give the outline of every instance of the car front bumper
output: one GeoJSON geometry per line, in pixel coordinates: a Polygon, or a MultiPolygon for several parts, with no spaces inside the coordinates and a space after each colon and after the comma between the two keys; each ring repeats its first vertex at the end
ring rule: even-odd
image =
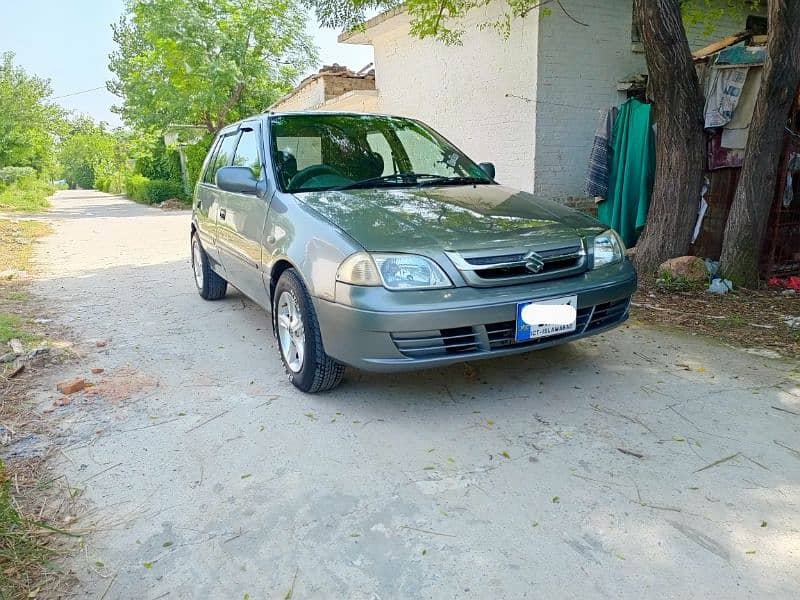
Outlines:
{"type": "Polygon", "coordinates": [[[627,319],[630,298],[636,288],[636,273],[627,259],[621,264],[592,271],[573,277],[530,284],[489,288],[462,287],[437,290],[393,292],[382,289],[337,284],[335,302],[313,298],[325,350],[335,360],[366,371],[391,372],[434,367],[453,363],[520,353],[568,342],[613,328],[627,319]],[[577,331],[519,343],[515,341],[517,303],[564,297],[578,296],[577,331]]]}

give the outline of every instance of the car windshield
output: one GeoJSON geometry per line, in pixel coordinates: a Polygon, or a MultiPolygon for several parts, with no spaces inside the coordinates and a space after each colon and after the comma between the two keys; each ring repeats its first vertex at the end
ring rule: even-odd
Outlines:
{"type": "Polygon", "coordinates": [[[377,115],[333,114],[318,113],[274,116],[271,120],[271,151],[278,181],[283,191],[301,192],[369,187],[409,187],[426,184],[439,185],[492,184],[491,178],[477,165],[433,130],[415,120],[377,115]]]}

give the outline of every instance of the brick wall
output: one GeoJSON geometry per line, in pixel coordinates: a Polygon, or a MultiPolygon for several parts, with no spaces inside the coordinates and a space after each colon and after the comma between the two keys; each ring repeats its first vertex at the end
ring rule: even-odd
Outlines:
{"type": "Polygon", "coordinates": [[[354,77],[339,75],[321,75],[320,79],[324,81],[324,92],[325,100],[331,99],[351,91],[360,90],[375,90],[375,80],[374,76],[358,77],[354,77]]]}

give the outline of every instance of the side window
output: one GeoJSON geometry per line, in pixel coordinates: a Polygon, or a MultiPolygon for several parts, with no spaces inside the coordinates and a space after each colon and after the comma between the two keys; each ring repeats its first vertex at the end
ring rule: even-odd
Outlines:
{"type": "Polygon", "coordinates": [[[395,172],[392,149],[384,135],[379,132],[367,133],[367,142],[371,150],[372,151],[381,155],[384,167],[381,175],[387,175],[392,174],[395,172]]]}
{"type": "Polygon", "coordinates": [[[240,166],[249,167],[252,171],[257,180],[261,175],[261,161],[259,157],[258,144],[259,146],[258,133],[254,130],[243,130],[237,146],[233,161],[233,166],[240,166]]]}
{"type": "Polygon", "coordinates": [[[213,180],[214,166],[219,151],[220,141],[218,138],[214,143],[210,152],[210,157],[207,162],[204,173],[202,179],[203,183],[209,183],[213,184],[213,180]]]}
{"type": "Polygon", "coordinates": [[[222,167],[231,165],[238,138],[238,132],[227,135],[223,138],[213,165],[209,169],[210,183],[214,183],[216,172],[222,167]]]}

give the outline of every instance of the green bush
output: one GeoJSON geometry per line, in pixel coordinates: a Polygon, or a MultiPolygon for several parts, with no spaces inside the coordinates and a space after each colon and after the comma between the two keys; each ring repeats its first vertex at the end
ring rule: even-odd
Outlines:
{"type": "Polygon", "coordinates": [[[184,195],[180,184],[173,181],[155,179],[151,180],[141,175],[133,175],[127,179],[125,187],[125,192],[128,197],[138,202],[148,204],[155,204],[171,198],[180,198],[184,195]]]}
{"type": "Polygon", "coordinates": [[[50,206],[47,199],[55,190],[54,186],[32,175],[28,175],[17,179],[6,187],[0,189],[0,210],[11,210],[33,212],[45,209],[50,206]]]}
{"type": "Polygon", "coordinates": [[[110,187],[110,178],[106,177],[95,177],[95,189],[102,192],[108,192],[110,187]]]}
{"type": "Polygon", "coordinates": [[[155,144],[150,155],[138,157],[135,162],[134,171],[152,180],[165,180],[179,182],[183,181],[182,180],[179,152],[167,148],[162,138],[159,138],[155,144]]]}
{"type": "Polygon", "coordinates": [[[186,147],[185,151],[188,175],[189,189],[193,190],[200,176],[202,165],[214,139],[213,134],[207,134],[197,143],[186,147]]]}
{"type": "Polygon", "coordinates": [[[34,168],[25,166],[22,167],[9,166],[0,168],[0,185],[7,186],[24,177],[36,176],[36,172],[34,168]]]}
{"type": "Polygon", "coordinates": [[[94,168],[86,162],[75,167],[71,175],[68,179],[69,183],[74,185],[82,189],[93,189],[95,186],[95,175],[94,168]]]}

